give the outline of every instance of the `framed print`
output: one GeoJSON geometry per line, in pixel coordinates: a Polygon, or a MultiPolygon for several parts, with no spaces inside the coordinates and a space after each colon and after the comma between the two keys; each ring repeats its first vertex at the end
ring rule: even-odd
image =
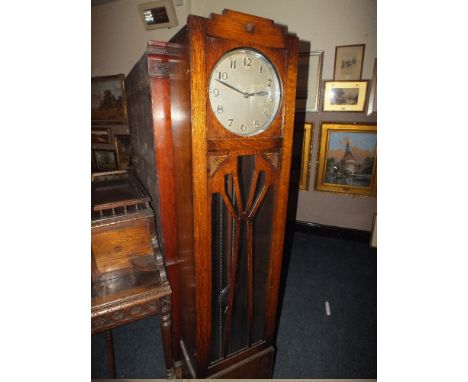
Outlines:
{"type": "Polygon", "coordinates": [[[298,62],[296,100],[296,109],[316,112],[319,110],[319,103],[320,83],[322,75],[323,59],[324,50],[316,50],[318,51],[302,52],[299,53],[298,62]]]}
{"type": "Polygon", "coordinates": [[[168,28],[173,27],[178,25],[178,22],[175,9],[172,0],[160,0],[151,2],[138,5],[139,12],[146,30],[151,30],[163,28],[168,28]]]}
{"type": "Polygon", "coordinates": [[[304,126],[303,144],[302,151],[301,169],[300,173],[299,190],[309,191],[310,163],[311,165],[310,157],[311,145],[312,141],[313,125],[312,123],[306,123],[304,126]]]}
{"type": "Polygon", "coordinates": [[[120,169],[123,170],[130,168],[130,156],[131,152],[130,137],[129,135],[115,135],[114,137],[116,150],[117,154],[117,159],[120,169]]]}
{"type": "Polygon", "coordinates": [[[99,150],[95,149],[94,152],[96,167],[99,170],[116,170],[119,168],[118,167],[115,150],[99,150]]]}
{"type": "Polygon", "coordinates": [[[106,143],[104,144],[110,143],[109,137],[109,133],[108,129],[104,128],[92,128],[91,131],[91,142],[94,143],[106,143]]]}
{"type": "Polygon", "coordinates": [[[334,81],[341,80],[360,80],[362,75],[363,59],[364,58],[365,44],[359,44],[355,45],[337,46],[335,52],[334,77],[334,81]]]}
{"type": "Polygon", "coordinates": [[[377,213],[374,213],[373,218],[373,220],[371,229],[371,233],[370,244],[369,242],[370,247],[377,248],[377,213]]]}
{"type": "Polygon", "coordinates": [[[336,111],[357,112],[361,112],[365,109],[368,81],[324,81],[324,92],[323,111],[336,111]]]}
{"type": "Polygon", "coordinates": [[[119,75],[102,77],[95,77],[91,79],[91,115],[92,123],[99,124],[99,123],[114,124],[123,124],[127,122],[126,98],[124,88],[124,74],[119,75]]]}
{"type": "Polygon", "coordinates": [[[376,172],[377,150],[377,124],[332,123],[322,122],[321,129],[320,144],[316,176],[316,190],[371,196],[376,196],[376,172]]]}
{"type": "Polygon", "coordinates": [[[377,112],[377,59],[375,59],[374,64],[373,73],[370,90],[369,98],[367,115],[369,116],[371,114],[375,112],[377,112]]]}

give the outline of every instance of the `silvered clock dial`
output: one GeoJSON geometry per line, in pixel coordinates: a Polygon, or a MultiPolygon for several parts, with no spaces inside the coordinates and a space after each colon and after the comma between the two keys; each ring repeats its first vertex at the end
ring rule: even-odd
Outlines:
{"type": "Polygon", "coordinates": [[[268,129],[277,114],[281,101],[282,94],[280,81],[275,69],[272,64],[264,55],[253,49],[239,48],[228,52],[221,57],[214,66],[209,82],[209,98],[212,111],[222,126],[236,135],[247,136],[256,135],[268,129]]]}

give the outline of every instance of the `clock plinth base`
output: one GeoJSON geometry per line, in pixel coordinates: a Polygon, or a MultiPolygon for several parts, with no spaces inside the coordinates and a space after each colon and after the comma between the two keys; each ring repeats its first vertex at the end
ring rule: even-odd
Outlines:
{"type": "Polygon", "coordinates": [[[243,360],[219,372],[208,377],[208,378],[213,379],[272,379],[273,365],[275,353],[276,349],[272,346],[243,360]]]}

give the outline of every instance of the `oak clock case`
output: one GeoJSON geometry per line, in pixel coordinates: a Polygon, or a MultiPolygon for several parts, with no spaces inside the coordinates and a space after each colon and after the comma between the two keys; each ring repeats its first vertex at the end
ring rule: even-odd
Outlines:
{"type": "Polygon", "coordinates": [[[297,64],[297,37],[289,34],[271,20],[226,10],[220,15],[211,15],[209,19],[190,15],[186,24],[169,43],[178,48],[178,57],[169,63],[172,141],[177,248],[174,264],[179,273],[180,289],[174,296],[181,314],[173,319],[181,321],[174,325],[181,328],[180,345],[186,378],[270,378],[272,374],[277,311],[291,156],[297,64]]]}

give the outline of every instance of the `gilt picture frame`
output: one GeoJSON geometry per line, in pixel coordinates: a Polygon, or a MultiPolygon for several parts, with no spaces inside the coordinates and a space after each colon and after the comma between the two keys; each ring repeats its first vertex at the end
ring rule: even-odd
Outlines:
{"type": "Polygon", "coordinates": [[[313,133],[313,123],[305,123],[304,126],[303,142],[301,162],[301,167],[299,183],[299,190],[306,191],[310,190],[309,189],[310,170],[311,164],[311,148],[313,133]]]}
{"type": "Polygon", "coordinates": [[[372,124],[321,122],[320,143],[317,165],[315,190],[367,196],[376,196],[377,144],[377,124],[372,124]]]}
{"type": "Polygon", "coordinates": [[[365,110],[368,84],[367,79],[362,81],[324,81],[324,88],[323,93],[324,97],[323,104],[323,111],[350,112],[362,112],[365,110]]]}
{"type": "Polygon", "coordinates": [[[377,60],[376,58],[374,62],[373,73],[370,89],[369,98],[367,110],[367,114],[368,116],[372,114],[373,113],[377,112],[377,60]]]}
{"type": "Polygon", "coordinates": [[[91,114],[92,124],[123,124],[127,123],[127,115],[126,100],[124,84],[124,80],[125,76],[122,74],[117,75],[100,77],[93,77],[91,80],[91,114]]]}
{"type": "Polygon", "coordinates": [[[317,50],[316,51],[300,52],[298,58],[297,84],[296,93],[296,109],[300,111],[307,110],[305,111],[315,112],[319,111],[319,103],[320,97],[324,50],[317,50]]]}
{"type": "Polygon", "coordinates": [[[337,46],[335,50],[334,75],[333,79],[336,81],[341,80],[354,80],[356,81],[361,80],[362,76],[363,63],[365,48],[365,44],[357,44],[355,45],[351,45],[337,46]]]}

